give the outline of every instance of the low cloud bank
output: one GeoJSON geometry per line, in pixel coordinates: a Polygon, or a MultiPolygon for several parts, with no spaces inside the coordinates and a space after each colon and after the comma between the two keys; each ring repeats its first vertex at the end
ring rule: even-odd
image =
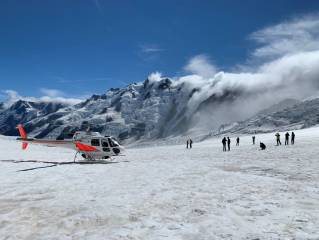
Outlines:
{"type": "MultiPolygon", "coordinates": [[[[192,116],[202,103],[212,98],[218,99],[218,104],[213,105],[213,108],[206,108],[200,117],[202,122],[206,114],[209,119],[215,119],[215,125],[244,119],[269,106],[287,98],[302,99],[318,94],[319,86],[319,15],[312,15],[288,21],[263,29],[251,34],[250,39],[256,41],[259,47],[253,50],[246,64],[241,65],[240,69],[245,69],[245,70],[230,72],[217,72],[216,68],[205,55],[200,55],[193,57],[184,68],[189,74],[175,79],[176,83],[184,83],[190,90],[195,88],[199,89],[188,102],[189,115],[192,116]],[[229,102],[229,96],[234,96],[229,102]]],[[[199,116],[195,121],[199,121],[199,116]]]]}
{"type": "Polygon", "coordinates": [[[34,97],[28,97],[19,95],[19,93],[13,90],[6,90],[2,91],[5,96],[6,94],[6,98],[4,102],[5,107],[9,107],[10,106],[14,103],[19,100],[22,100],[36,102],[55,102],[62,103],[70,105],[76,104],[82,101],[83,101],[83,99],[73,98],[68,98],[63,95],[65,95],[62,91],[55,89],[51,89],[43,88],[39,91],[44,95],[38,98],[34,97]]]}

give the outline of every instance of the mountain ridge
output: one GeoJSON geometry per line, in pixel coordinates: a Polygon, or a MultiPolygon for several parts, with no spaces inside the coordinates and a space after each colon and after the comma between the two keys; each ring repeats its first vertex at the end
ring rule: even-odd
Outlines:
{"type": "MultiPolygon", "coordinates": [[[[273,131],[285,131],[308,128],[319,124],[319,98],[316,98],[308,100],[300,101],[296,101],[289,99],[290,104],[283,108],[276,111],[269,112],[267,108],[254,116],[243,121],[237,122],[230,124],[224,125],[222,131],[216,132],[215,135],[230,134],[246,134],[265,133],[273,131]]],[[[277,103],[272,107],[277,107],[278,105],[277,103]]]]}
{"type": "MultiPolygon", "coordinates": [[[[73,105],[59,102],[30,101],[21,99],[6,107],[4,103],[0,103],[0,134],[9,135],[17,135],[16,125],[20,123],[24,125],[29,135],[38,138],[53,138],[62,139],[70,137],[75,131],[86,130],[89,125],[92,131],[97,131],[103,134],[114,136],[122,141],[129,142],[139,140],[153,140],[179,136],[210,135],[216,135],[226,133],[251,133],[279,129],[286,129],[290,127],[302,128],[319,123],[319,118],[316,117],[315,111],[319,110],[319,102],[317,98],[311,100],[301,101],[293,99],[285,99],[273,105],[265,105],[263,109],[257,109],[244,116],[238,107],[242,96],[248,96],[252,94],[240,88],[232,89],[226,89],[222,94],[212,93],[202,98],[198,97],[204,92],[203,88],[193,86],[184,82],[177,82],[168,78],[162,78],[156,81],[148,79],[140,83],[133,83],[123,88],[112,88],[100,95],[96,94],[81,102],[73,105]]],[[[209,89],[209,82],[205,87],[209,89]]]]}

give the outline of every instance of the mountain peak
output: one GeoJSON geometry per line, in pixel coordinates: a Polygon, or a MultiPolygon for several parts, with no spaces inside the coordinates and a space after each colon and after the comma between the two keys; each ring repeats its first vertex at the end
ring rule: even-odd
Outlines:
{"type": "MultiPolygon", "coordinates": [[[[18,123],[25,124],[31,136],[46,137],[62,137],[67,133],[73,132],[83,128],[84,124],[89,124],[92,130],[100,132],[105,135],[111,135],[130,142],[135,139],[150,139],[163,138],[171,136],[186,136],[190,134],[207,134],[211,132],[216,132],[221,124],[230,123],[242,120],[246,115],[240,115],[243,109],[238,105],[238,101],[244,94],[241,89],[225,90],[221,93],[214,90],[210,83],[200,87],[190,84],[185,87],[185,82],[175,82],[168,78],[148,79],[141,83],[135,83],[122,88],[113,88],[100,95],[94,94],[86,100],[74,105],[62,104],[64,103],[19,100],[6,109],[3,104],[0,113],[0,134],[14,135],[18,134],[15,128],[18,123]]],[[[236,132],[243,132],[253,130],[263,130],[291,125],[296,126],[310,126],[319,121],[313,114],[318,111],[319,101],[303,102],[292,99],[286,99],[262,111],[256,111],[258,115],[236,124],[232,124],[224,129],[236,132]],[[311,116],[305,120],[299,113],[311,116]]]]}

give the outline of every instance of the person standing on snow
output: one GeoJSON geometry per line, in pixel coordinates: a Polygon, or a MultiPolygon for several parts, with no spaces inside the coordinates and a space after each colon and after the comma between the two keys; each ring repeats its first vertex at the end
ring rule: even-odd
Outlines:
{"type": "Polygon", "coordinates": [[[278,132],[275,134],[276,138],[277,146],[281,145],[280,136],[279,132],[278,132]]]}
{"type": "Polygon", "coordinates": [[[226,152],[226,143],[227,141],[225,136],[222,140],[223,148],[223,152],[226,152]]]}
{"type": "Polygon", "coordinates": [[[236,146],[240,146],[239,145],[240,138],[238,136],[236,139],[236,146]]]}
{"type": "Polygon", "coordinates": [[[191,149],[192,147],[192,143],[193,143],[192,139],[189,139],[189,145],[191,149]]]}
{"type": "Polygon", "coordinates": [[[288,131],[285,135],[285,145],[289,145],[289,137],[290,135],[288,131]]]}
{"type": "Polygon", "coordinates": [[[189,140],[187,140],[186,143],[186,147],[188,150],[189,144],[189,140]]]}
{"type": "Polygon", "coordinates": [[[252,140],[254,146],[255,144],[255,136],[252,136],[252,140]]]}
{"type": "Polygon", "coordinates": [[[293,131],[291,134],[291,144],[294,145],[295,139],[295,134],[293,131]]]}
{"type": "Polygon", "coordinates": [[[230,145],[231,141],[229,137],[227,137],[228,151],[230,151],[230,145]]]}

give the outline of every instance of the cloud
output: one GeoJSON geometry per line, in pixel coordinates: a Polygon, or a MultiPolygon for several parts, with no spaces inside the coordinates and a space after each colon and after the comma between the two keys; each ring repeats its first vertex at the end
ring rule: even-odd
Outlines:
{"type": "Polygon", "coordinates": [[[4,103],[5,107],[9,107],[10,106],[14,103],[19,100],[23,100],[27,101],[38,102],[42,101],[43,102],[57,102],[72,105],[76,104],[84,100],[82,99],[84,98],[73,98],[65,97],[65,95],[62,91],[55,89],[53,89],[41,88],[40,91],[43,95],[42,96],[37,98],[35,97],[22,96],[17,92],[13,90],[5,90],[1,92],[5,95],[5,99],[4,103]]]}
{"type": "Polygon", "coordinates": [[[161,48],[156,44],[142,44],[144,45],[140,45],[140,51],[143,53],[155,53],[164,51],[165,50],[161,48]]]}
{"type": "Polygon", "coordinates": [[[217,70],[216,68],[211,62],[208,56],[203,54],[195,56],[194,57],[190,59],[188,63],[183,69],[191,73],[204,77],[212,77],[216,74],[217,70]]]}
{"type": "Polygon", "coordinates": [[[56,89],[40,88],[40,92],[44,95],[37,100],[41,101],[45,101],[49,102],[49,101],[66,103],[67,104],[71,104],[71,105],[79,103],[83,99],[65,97],[66,95],[63,91],[56,89]]]}
{"type": "Polygon", "coordinates": [[[252,54],[255,57],[279,57],[288,54],[293,54],[298,52],[318,50],[319,44],[318,40],[319,36],[319,19],[318,14],[314,15],[307,15],[300,18],[296,18],[276,25],[275,26],[271,26],[255,32],[250,35],[250,39],[255,41],[261,46],[254,50],[252,54]]]}
{"type": "Polygon", "coordinates": [[[61,91],[57,89],[51,89],[45,88],[41,88],[40,91],[43,94],[48,96],[49,97],[60,97],[64,95],[65,94],[61,91]]]}
{"type": "Polygon", "coordinates": [[[12,104],[20,99],[21,99],[21,97],[16,91],[12,90],[6,90],[2,91],[3,95],[5,96],[3,97],[5,101],[4,102],[5,107],[8,107],[12,105],[12,104]]]}
{"type": "Polygon", "coordinates": [[[190,118],[194,118],[198,109],[203,106],[203,102],[211,101],[209,106],[200,113],[200,117],[195,120],[196,124],[200,125],[204,119],[209,119],[208,124],[210,128],[216,127],[220,124],[235,121],[242,120],[269,106],[287,98],[304,99],[312,95],[318,94],[319,88],[319,15],[308,15],[259,30],[250,35],[250,39],[254,40],[258,44],[257,48],[252,51],[247,62],[239,69],[229,72],[218,72],[216,66],[212,64],[207,55],[199,55],[192,57],[183,69],[191,74],[176,78],[176,83],[184,83],[184,90],[188,92],[196,90],[192,96],[187,102],[187,114],[190,118]]]}
{"type": "Polygon", "coordinates": [[[159,58],[161,53],[166,50],[160,47],[156,44],[141,44],[143,45],[139,45],[138,56],[145,62],[150,62],[155,60],[159,58]]]}
{"type": "Polygon", "coordinates": [[[161,80],[162,78],[162,74],[159,72],[158,71],[151,73],[148,77],[149,81],[152,82],[157,82],[161,80]]]}
{"type": "Polygon", "coordinates": [[[74,98],[58,97],[42,96],[36,100],[39,100],[37,101],[52,102],[58,102],[67,104],[72,105],[79,103],[84,100],[81,98],[74,98]]]}

